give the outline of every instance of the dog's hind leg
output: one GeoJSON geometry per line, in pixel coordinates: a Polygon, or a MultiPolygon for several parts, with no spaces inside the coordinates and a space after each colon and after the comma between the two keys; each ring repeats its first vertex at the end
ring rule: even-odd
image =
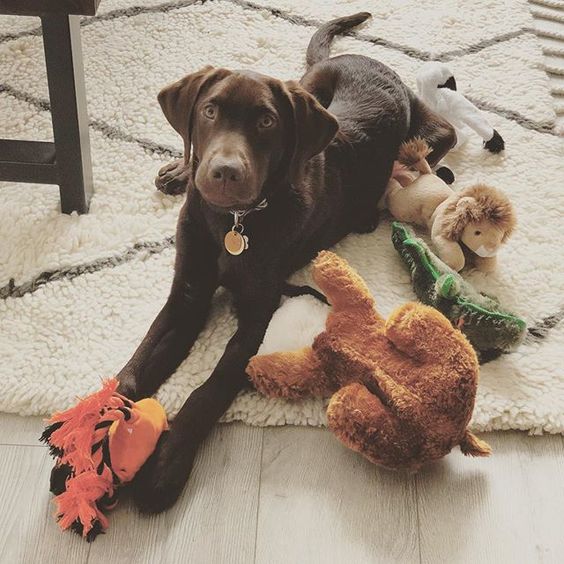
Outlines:
{"type": "Polygon", "coordinates": [[[449,122],[434,112],[419,99],[413,96],[411,100],[411,121],[407,139],[412,139],[418,137],[424,139],[431,149],[431,153],[427,157],[428,163],[433,167],[453,148],[457,141],[455,129],[449,122]]]}

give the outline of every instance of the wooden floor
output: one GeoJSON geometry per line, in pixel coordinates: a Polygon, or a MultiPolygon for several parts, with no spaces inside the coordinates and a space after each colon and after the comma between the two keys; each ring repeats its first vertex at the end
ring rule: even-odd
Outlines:
{"type": "Polygon", "coordinates": [[[53,520],[47,481],[52,463],[45,448],[36,442],[42,426],[39,419],[0,415],[0,560],[1,564],[152,563],[329,563],[429,562],[446,563],[564,563],[564,441],[562,436],[529,437],[516,432],[491,434],[486,436],[496,451],[490,459],[465,459],[458,450],[439,463],[417,475],[404,475],[380,470],[341,446],[326,430],[290,427],[260,429],[239,424],[218,426],[200,454],[187,489],[173,510],[155,517],[142,517],[125,501],[112,513],[110,530],[90,545],[72,533],[61,533],[53,520]]]}

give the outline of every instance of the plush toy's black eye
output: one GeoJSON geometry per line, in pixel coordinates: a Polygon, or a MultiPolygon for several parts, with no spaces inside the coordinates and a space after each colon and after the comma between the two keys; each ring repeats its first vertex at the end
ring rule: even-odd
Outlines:
{"type": "Polygon", "coordinates": [[[481,235],[481,231],[480,230],[476,230],[475,233],[476,237],[477,236],[481,235]]]}

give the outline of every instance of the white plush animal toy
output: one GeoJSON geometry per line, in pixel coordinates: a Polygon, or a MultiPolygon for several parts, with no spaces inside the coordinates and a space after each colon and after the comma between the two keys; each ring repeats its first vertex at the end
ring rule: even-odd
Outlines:
{"type": "Polygon", "coordinates": [[[451,123],[456,130],[457,140],[456,148],[466,142],[472,129],[483,139],[485,148],[492,153],[498,153],[505,149],[504,140],[488,121],[481,110],[477,108],[461,94],[457,90],[456,82],[453,74],[445,64],[437,62],[428,62],[422,66],[416,77],[417,87],[420,98],[434,111],[451,123]]]}

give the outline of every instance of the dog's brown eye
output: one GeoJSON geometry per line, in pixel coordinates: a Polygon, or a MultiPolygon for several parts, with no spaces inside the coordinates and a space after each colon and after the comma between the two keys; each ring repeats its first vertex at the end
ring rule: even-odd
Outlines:
{"type": "Polygon", "coordinates": [[[214,106],[210,104],[211,105],[208,105],[204,106],[203,111],[204,116],[209,119],[215,119],[216,115],[216,110],[214,106]]]}
{"type": "Polygon", "coordinates": [[[477,230],[475,232],[476,237],[477,236],[481,235],[481,231],[477,230]]]}
{"type": "Polygon", "coordinates": [[[269,114],[264,114],[259,120],[258,124],[260,128],[269,128],[273,126],[275,122],[275,120],[273,116],[269,114]]]}

